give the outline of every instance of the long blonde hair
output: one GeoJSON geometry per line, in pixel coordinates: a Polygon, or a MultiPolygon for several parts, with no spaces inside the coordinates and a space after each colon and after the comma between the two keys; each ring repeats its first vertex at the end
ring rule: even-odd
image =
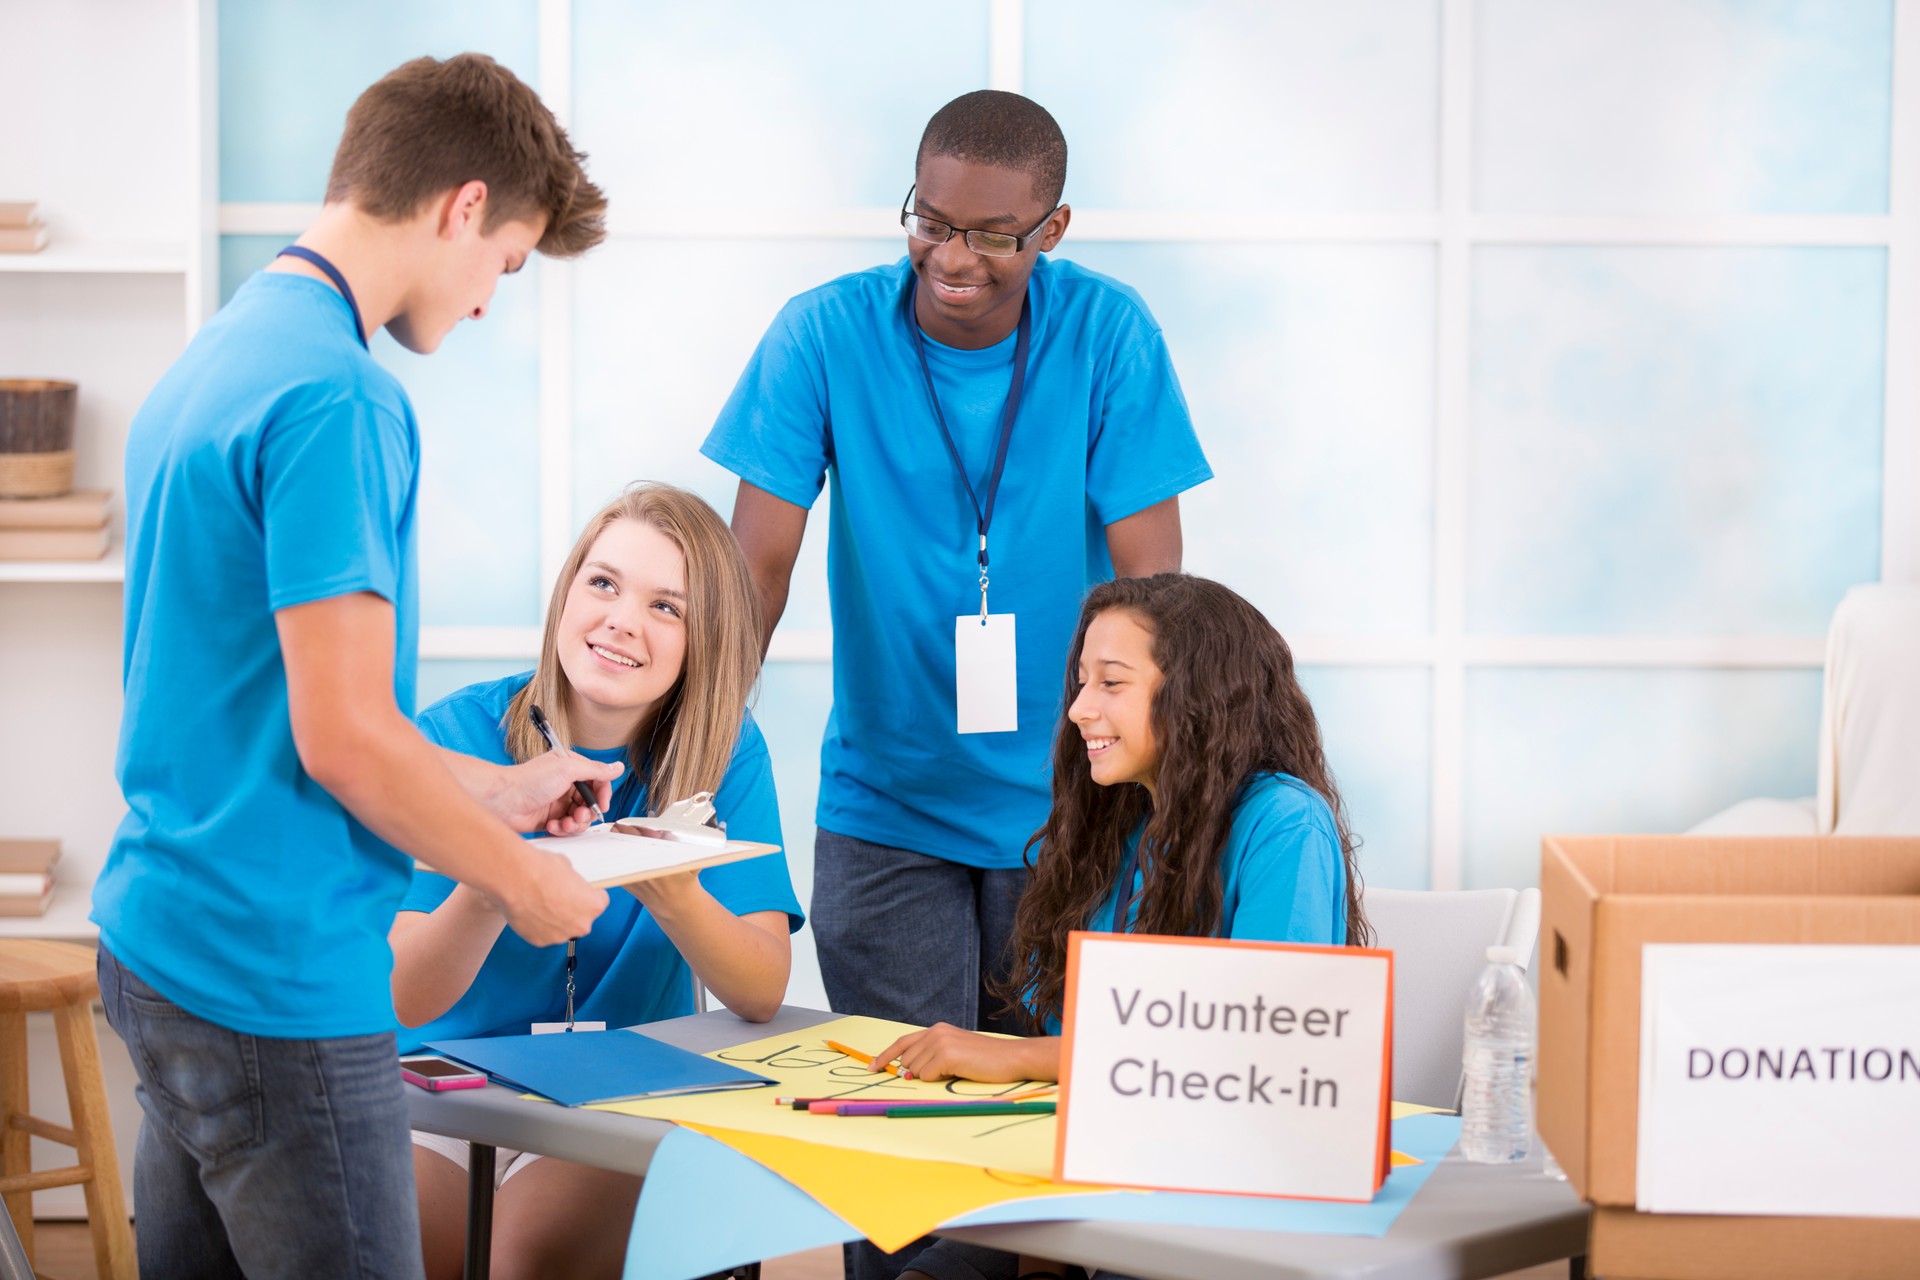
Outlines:
{"type": "Polygon", "coordinates": [[[661,483],[636,483],[588,521],[557,578],[548,607],[539,661],[532,679],[510,703],[505,716],[506,746],[516,763],[548,750],[531,721],[528,707],[542,706],[562,742],[571,742],[570,710],[573,691],[558,657],[559,626],[569,592],[599,534],[618,520],[636,520],[656,528],[679,548],[686,563],[686,649],[681,676],[628,748],[628,771],[647,773],[649,813],[700,791],[717,791],[732,757],[742,719],[760,669],[760,604],[744,557],[730,529],[709,504],[691,492],[661,483]]]}

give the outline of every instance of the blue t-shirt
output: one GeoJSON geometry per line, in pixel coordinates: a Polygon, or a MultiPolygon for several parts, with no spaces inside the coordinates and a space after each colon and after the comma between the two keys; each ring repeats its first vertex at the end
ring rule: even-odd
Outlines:
{"type": "MultiPolygon", "coordinates": [[[[1263,773],[1250,778],[1237,799],[1226,847],[1221,856],[1223,900],[1218,938],[1343,946],[1347,939],[1345,862],[1332,812],[1319,793],[1289,774],[1263,773]]],[[[1110,891],[1084,928],[1108,932],[1113,921],[1117,895],[1110,891]]],[[[1144,868],[1137,870],[1129,889],[1136,902],[1125,923],[1130,931],[1138,914],[1137,896],[1144,882],[1144,868]]],[[[1136,849],[1141,830],[1129,837],[1129,851],[1136,849]]]]}
{"type": "MultiPolygon", "coordinates": [[[[1223,895],[1221,918],[1214,936],[1231,939],[1342,946],[1347,942],[1345,861],[1331,809],[1316,791],[1285,773],[1264,773],[1253,776],[1240,790],[1221,863],[1223,895]]],[[[1082,928],[1097,932],[1113,931],[1118,886],[1104,897],[1082,928]]],[[[1129,886],[1130,909],[1123,931],[1131,932],[1138,920],[1138,897],[1145,881],[1145,868],[1137,866],[1129,886]]],[[[1058,1015],[1047,1016],[1045,1034],[1061,1034],[1058,1015]]],[[[1140,827],[1127,840],[1127,853],[1134,854],[1144,830],[1140,827]]]]}
{"type": "MultiPolygon", "coordinates": [[[[692,972],[683,957],[633,893],[611,890],[608,907],[577,946],[575,1016],[614,1028],[694,1013],[692,972]]],[[[432,1040],[526,1033],[534,1021],[562,1021],[565,1007],[564,945],[536,949],[508,929],[500,934],[468,991],[442,1017],[399,1034],[403,1053],[432,1040]]],[[[464,688],[423,711],[417,721],[427,737],[445,748],[501,764],[512,763],[505,746],[504,719],[510,702],[532,677],[529,672],[464,688]]],[[[784,846],[769,753],[760,730],[748,712],[714,802],[730,838],[784,846]]],[[[700,883],[735,916],[764,911],[785,911],[792,932],[805,922],[791,883],[784,851],[701,870],[700,883]]],[[[611,821],[647,811],[646,780],[632,768],[626,748],[575,750],[594,760],[628,763],[605,813],[611,821]]],[[[453,880],[423,870],[417,873],[400,909],[431,913],[453,892],[453,880]]]]}
{"type": "Polygon", "coordinates": [[[94,890],[93,915],[105,944],[135,973],[191,1013],[239,1032],[309,1039],[379,1032],[393,1027],[387,934],[412,862],[366,829],[303,770],[294,745],[275,610],[366,590],[389,600],[395,609],[394,697],[411,714],[417,646],[415,526],[420,441],[412,409],[399,383],[362,348],[346,302],[326,284],[298,275],[262,273],[247,281],[159,382],[132,422],[126,452],[127,539],[123,663],[125,699],[116,770],[129,807],[94,890]]]}
{"type": "MultiPolygon", "coordinates": [[[[1042,257],[1030,280],[1031,336],[1028,375],[990,528],[990,608],[1017,618],[1018,730],[964,736],[956,732],[954,619],[979,610],[977,517],[937,426],[907,325],[907,260],[840,278],[789,301],[766,334],[702,448],[705,455],[777,498],[810,508],[828,478],[832,495],[828,563],[834,639],[834,703],[823,746],[817,822],[837,833],[980,867],[1018,867],[1025,841],[1047,815],[1049,745],[1062,706],[1063,666],[1086,589],[1113,574],[1103,528],[1210,478],[1158,325],[1132,289],[1088,270],[1042,257]]],[[[977,493],[989,474],[1002,407],[1011,384],[1015,335],[988,349],[959,350],[926,340],[927,359],[947,423],[977,493]]]]}

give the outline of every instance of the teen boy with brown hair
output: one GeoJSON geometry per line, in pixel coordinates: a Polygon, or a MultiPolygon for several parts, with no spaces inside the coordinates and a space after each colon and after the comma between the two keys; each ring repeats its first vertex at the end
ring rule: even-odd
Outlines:
{"type": "Polygon", "coordinates": [[[384,326],[408,349],[430,354],[459,320],[483,318],[497,281],[537,251],[571,257],[600,242],[605,203],[564,132],[532,91],[488,57],[409,61],[366,91],[351,109],[320,215],[294,247],[243,286],[156,386],[131,426],[126,458],[128,522],[123,716],[117,772],[129,806],[95,890],[101,992],[110,1022],[132,1049],[145,1114],[134,1168],[140,1270],[148,1275],[419,1276],[421,1260],[406,1112],[395,1056],[387,934],[417,858],[482,890],[529,942],[548,946],[585,933],[607,900],[558,857],[530,850],[515,831],[574,832],[589,819],[571,785],[586,780],[604,801],[618,769],[560,752],[508,769],[436,750],[411,725],[417,631],[415,526],[420,440],[406,393],[368,354],[367,337],[384,326]]]}

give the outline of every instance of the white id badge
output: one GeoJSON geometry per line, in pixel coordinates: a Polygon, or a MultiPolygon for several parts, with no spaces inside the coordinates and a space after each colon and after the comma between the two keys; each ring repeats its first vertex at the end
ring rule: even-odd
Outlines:
{"type": "Polygon", "coordinates": [[[984,621],[978,613],[958,616],[955,626],[957,727],[959,734],[1010,732],[1018,729],[1017,674],[1014,614],[989,614],[984,621]]]}
{"type": "Polygon", "coordinates": [[[575,1021],[570,1029],[566,1022],[537,1022],[532,1024],[532,1034],[536,1035],[575,1032],[587,1032],[604,1031],[607,1024],[603,1021],[575,1021]]]}

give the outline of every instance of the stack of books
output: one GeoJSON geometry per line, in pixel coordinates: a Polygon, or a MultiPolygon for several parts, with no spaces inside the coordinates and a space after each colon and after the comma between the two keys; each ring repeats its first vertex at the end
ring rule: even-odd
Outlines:
{"type": "Polygon", "coordinates": [[[42,916],[49,906],[54,890],[53,866],[60,856],[60,842],[52,839],[0,839],[0,917],[42,916]]]}
{"type": "Polygon", "coordinates": [[[45,225],[38,219],[36,204],[30,201],[0,201],[0,253],[37,253],[48,243],[45,225]]]}
{"type": "Polygon", "coordinates": [[[57,497],[0,499],[0,561],[98,560],[107,553],[110,543],[111,492],[105,490],[79,490],[57,497]]]}

